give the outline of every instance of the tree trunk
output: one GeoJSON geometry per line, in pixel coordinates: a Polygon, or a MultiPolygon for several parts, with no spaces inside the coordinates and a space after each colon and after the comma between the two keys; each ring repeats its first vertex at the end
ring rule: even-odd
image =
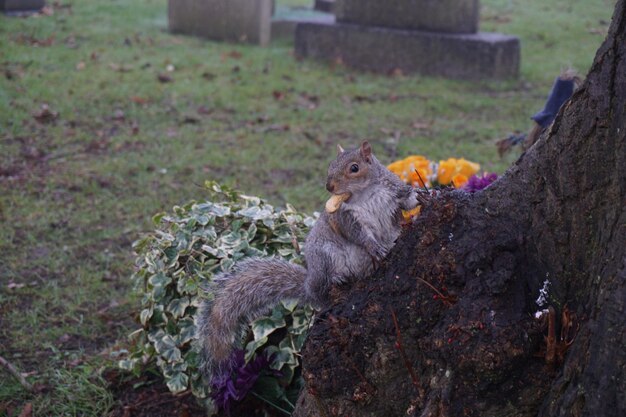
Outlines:
{"type": "Polygon", "coordinates": [[[341,299],[334,308],[320,315],[310,334],[303,357],[306,387],[296,409],[296,416],[626,416],[625,356],[626,240],[626,0],[618,0],[608,37],[600,48],[585,83],[563,107],[551,128],[503,177],[483,192],[468,194],[457,191],[443,192],[432,198],[412,226],[407,229],[385,263],[373,277],[338,291],[341,299]],[[548,290],[544,307],[537,304],[541,289],[548,290]],[[549,307],[551,312],[537,320],[536,311],[549,307]]]}

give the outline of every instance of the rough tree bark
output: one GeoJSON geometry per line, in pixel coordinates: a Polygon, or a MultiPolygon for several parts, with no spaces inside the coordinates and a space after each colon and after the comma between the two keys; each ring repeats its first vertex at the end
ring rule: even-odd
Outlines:
{"type": "Polygon", "coordinates": [[[600,48],[584,84],[562,109],[550,130],[498,181],[480,193],[445,192],[433,198],[413,225],[405,232],[387,262],[373,277],[340,291],[341,302],[320,316],[312,330],[303,355],[306,386],[298,404],[295,416],[626,416],[625,354],[626,244],[626,0],[618,0],[607,39],[600,48]],[[535,316],[538,294],[549,281],[547,303],[554,311],[552,326],[535,316]]]}

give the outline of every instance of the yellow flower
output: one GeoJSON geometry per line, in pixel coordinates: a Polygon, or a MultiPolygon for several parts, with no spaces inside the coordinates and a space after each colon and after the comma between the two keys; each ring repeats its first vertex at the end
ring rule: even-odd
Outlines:
{"type": "Polygon", "coordinates": [[[468,177],[460,173],[457,173],[452,179],[452,183],[455,188],[460,188],[468,182],[468,177]]]}
{"type": "Polygon", "coordinates": [[[414,170],[418,170],[421,177],[428,184],[428,177],[432,174],[432,170],[430,167],[430,161],[423,156],[419,155],[412,155],[402,160],[396,161],[388,165],[388,169],[401,178],[405,182],[415,186],[425,186],[414,170]]]}
{"type": "Polygon", "coordinates": [[[462,158],[457,160],[457,173],[461,174],[468,178],[476,174],[480,169],[480,165],[476,163],[471,162],[462,158]]]}
{"type": "Polygon", "coordinates": [[[456,173],[457,169],[456,160],[457,159],[451,158],[445,161],[441,160],[439,163],[437,174],[437,181],[442,185],[447,185],[451,182],[453,177],[456,173]]]}
{"type": "Polygon", "coordinates": [[[411,219],[419,214],[421,210],[421,206],[418,206],[408,211],[402,211],[402,214],[405,221],[410,221],[411,219]]]}
{"type": "Polygon", "coordinates": [[[480,169],[480,165],[462,158],[458,159],[454,158],[449,158],[449,159],[440,161],[437,176],[437,181],[442,185],[447,185],[451,183],[457,188],[461,186],[472,176],[476,174],[480,169]]]}

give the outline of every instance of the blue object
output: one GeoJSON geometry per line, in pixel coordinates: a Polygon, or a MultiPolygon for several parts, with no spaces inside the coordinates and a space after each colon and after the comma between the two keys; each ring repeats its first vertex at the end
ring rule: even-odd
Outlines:
{"type": "Polygon", "coordinates": [[[574,79],[562,79],[557,77],[553,85],[545,105],[544,109],[532,116],[531,119],[532,119],[543,128],[545,128],[550,125],[555,118],[557,113],[564,102],[565,102],[572,96],[574,89],[574,79]]]}

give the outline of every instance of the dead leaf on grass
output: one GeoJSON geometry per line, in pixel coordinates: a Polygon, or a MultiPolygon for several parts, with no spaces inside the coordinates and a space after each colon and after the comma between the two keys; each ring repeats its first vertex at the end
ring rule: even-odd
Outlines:
{"type": "Polygon", "coordinates": [[[27,403],[22,410],[19,415],[19,417],[32,417],[32,413],[33,407],[32,403],[27,403]]]}
{"type": "Polygon", "coordinates": [[[46,38],[38,39],[31,35],[21,34],[14,38],[15,42],[22,45],[28,45],[36,47],[48,47],[53,45],[55,40],[55,33],[46,38]]]}
{"type": "Polygon", "coordinates": [[[420,130],[426,130],[431,128],[433,123],[431,122],[433,121],[428,122],[422,121],[414,121],[411,126],[415,129],[420,130]]]}
{"type": "Polygon", "coordinates": [[[121,121],[119,122],[125,121],[125,115],[124,111],[120,109],[116,109],[114,112],[112,119],[115,121],[121,121]]]}
{"type": "Polygon", "coordinates": [[[40,110],[34,113],[33,114],[33,118],[38,122],[42,124],[46,124],[50,123],[54,121],[59,117],[59,113],[51,110],[48,104],[42,104],[40,110]]]}
{"type": "Polygon", "coordinates": [[[196,124],[200,122],[200,119],[192,115],[184,115],[184,116],[181,121],[180,124],[196,124]]]}
{"type": "Polygon", "coordinates": [[[113,71],[120,72],[125,73],[123,72],[128,72],[132,71],[133,67],[131,66],[126,64],[122,64],[110,63],[109,66],[113,71]]]}
{"type": "Polygon", "coordinates": [[[172,77],[168,75],[163,73],[159,73],[157,76],[158,81],[162,83],[169,83],[174,81],[172,77]]]}
{"type": "Polygon", "coordinates": [[[197,109],[197,113],[201,115],[210,115],[212,112],[213,114],[213,109],[209,108],[206,106],[199,106],[197,109]]]}
{"type": "Polygon", "coordinates": [[[588,29],[588,32],[592,34],[605,36],[608,32],[608,28],[604,27],[606,28],[592,28],[588,29]]]}
{"type": "Polygon", "coordinates": [[[278,101],[280,101],[284,99],[285,98],[285,94],[282,91],[274,90],[272,93],[273,98],[278,101]]]}
{"type": "Polygon", "coordinates": [[[243,55],[242,54],[241,52],[234,50],[231,51],[222,55],[221,57],[222,61],[227,57],[233,59],[241,59],[243,55]]]}
{"type": "Polygon", "coordinates": [[[143,104],[147,104],[149,101],[148,99],[138,96],[131,96],[130,99],[133,103],[143,105],[143,104]]]}
{"type": "Polygon", "coordinates": [[[77,69],[75,70],[81,71],[85,69],[86,65],[84,61],[81,61],[77,63],[75,68],[77,69]]]}

